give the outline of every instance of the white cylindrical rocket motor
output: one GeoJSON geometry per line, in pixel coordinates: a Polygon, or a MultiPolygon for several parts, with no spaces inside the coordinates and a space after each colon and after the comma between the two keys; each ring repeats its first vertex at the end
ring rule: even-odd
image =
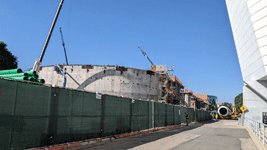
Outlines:
{"type": "Polygon", "coordinates": [[[224,117],[231,115],[232,111],[227,107],[226,106],[222,106],[218,108],[218,114],[224,117]]]}

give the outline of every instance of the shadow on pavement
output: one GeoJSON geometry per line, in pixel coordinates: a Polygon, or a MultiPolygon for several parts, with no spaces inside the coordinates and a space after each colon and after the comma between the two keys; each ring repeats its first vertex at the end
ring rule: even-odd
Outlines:
{"type": "Polygon", "coordinates": [[[175,134],[182,133],[180,132],[191,130],[202,126],[207,123],[213,123],[216,121],[210,121],[212,120],[201,123],[192,124],[192,123],[188,126],[184,126],[177,128],[169,129],[155,132],[144,134],[128,137],[105,142],[95,143],[96,144],[85,145],[80,147],[74,148],[77,150],[82,150],[86,149],[93,150],[99,149],[103,150],[114,149],[128,149],[133,148],[140,145],[158,140],[166,137],[171,136],[175,134]]]}

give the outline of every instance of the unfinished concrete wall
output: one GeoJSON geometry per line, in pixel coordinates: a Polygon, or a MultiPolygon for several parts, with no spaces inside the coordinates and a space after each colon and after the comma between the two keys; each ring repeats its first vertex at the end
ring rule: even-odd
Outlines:
{"type": "Polygon", "coordinates": [[[191,103],[191,94],[189,93],[185,93],[185,100],[186,104],[190,107],[191,103]]]}
{"type": "MultiPolygon", "coordinates": [[[[147,100],[158,100],[159,91],[158,86],[159,74],[149,70],[145,70],[115,66],[77,65],[66,65],[61,67],[67,78],[66,88],[71,88],[75,89],[88,91],[93,92],[97,92],[110,95],[121,96],[129,98],[147,100]]],[[[39,78],[45,79],[46,84],[50,84],[63,87],[64,78],[60,72],[54,71],[54,66],[42,66],[38,74],[39,74],[39,78]]]]}

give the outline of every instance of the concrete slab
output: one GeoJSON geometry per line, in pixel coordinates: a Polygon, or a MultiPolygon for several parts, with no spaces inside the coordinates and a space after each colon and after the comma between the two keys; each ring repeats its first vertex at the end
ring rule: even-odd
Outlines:
{"type": "Polygon", "coordinates": [[[186,150],[191,149],[193,150],[198,149],[210,149],[223,150],[227,149],[238,150],[243,149],[252,150],[256,150],[257,148],[254,143],[249,134],[245,128],[237,124],[237,120],[220,120],[216,122],[211,121],[204,123],[191,124],[188,126],[177,128],[165,130],[161,130],[161,132],[154,132],[150,134],[143,134],[109,141],[92,144],[77,148],[78,149],[82,149],[93,150],[100,149],[104,150],[113,149],[130,149],[135,150],[139,149],[154,150],[158,149],[159,150],[169,149],[173,150],[186,149],[186,150]]]}

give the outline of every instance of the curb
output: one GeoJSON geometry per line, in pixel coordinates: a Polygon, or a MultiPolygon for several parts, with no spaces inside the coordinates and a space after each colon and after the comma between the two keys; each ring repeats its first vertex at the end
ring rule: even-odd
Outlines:
{"type": "MultiPolygon", "coordinates": [[[[118,134],[111,137],[98,138],[94,139],[87,140],[81,141],[76,142],[66,143],[55,145],[45,147],[33,148],[27,150],[58,150],[71,148],[85,145],[97,143],[102,142],[109,141],[121,138],[138,135],[142,134],[146,134],[163,130],[168,129],[176,128],[178,127],[182,127],[185,125],[181,124],[179,125],[175,125],[163,127],[158,127],[150,129],[140,130],[142,131],[137,131],[129,133],[118,134]]],[[[196,122],[191,122],[194,124],[196,124],[196,122]]]]}

